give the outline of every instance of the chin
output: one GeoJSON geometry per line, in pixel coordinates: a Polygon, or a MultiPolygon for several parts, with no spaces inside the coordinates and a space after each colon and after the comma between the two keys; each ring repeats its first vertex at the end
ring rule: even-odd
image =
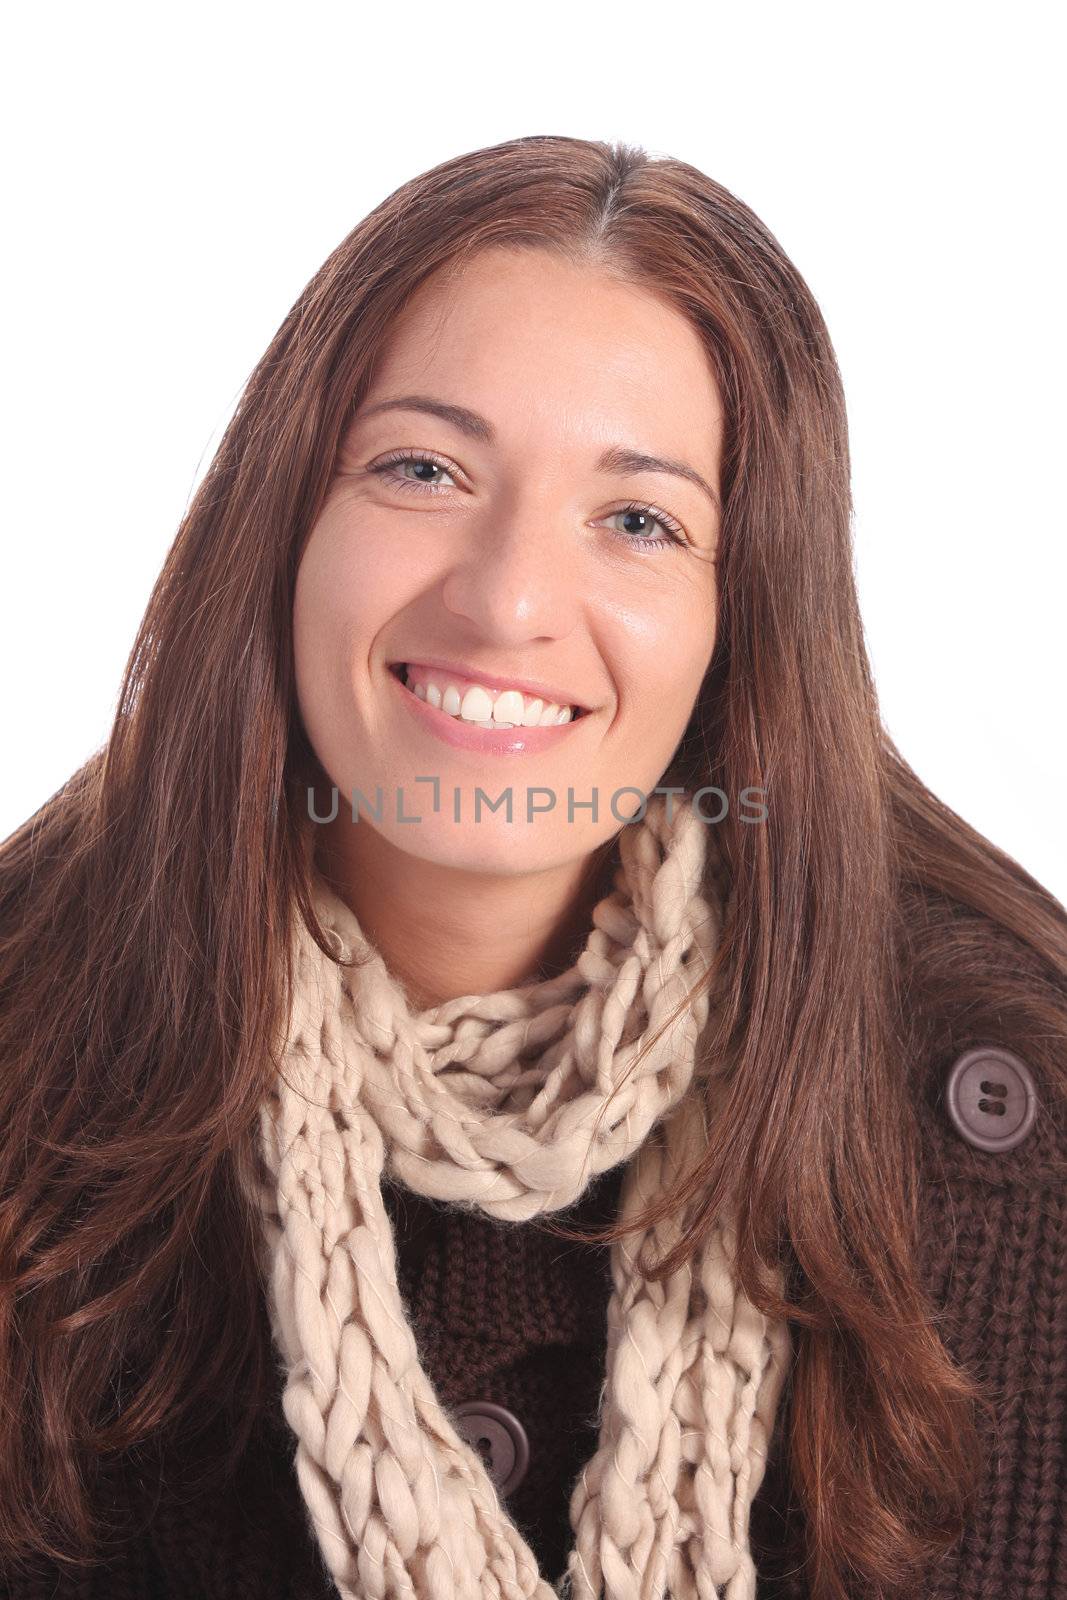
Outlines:
{"type": "Polygon", "coordinates": [[[411,857],[441,866],[474,873],[489,873],[502,876],[515,876],[542,870],[555,864],[559,854],[558,843],[520,825],[495,827],[485,823],[466,822],[457,825],[433,819],[438,825],[432,828],[427,821],[393,834],[393,843],[411,857]]]}

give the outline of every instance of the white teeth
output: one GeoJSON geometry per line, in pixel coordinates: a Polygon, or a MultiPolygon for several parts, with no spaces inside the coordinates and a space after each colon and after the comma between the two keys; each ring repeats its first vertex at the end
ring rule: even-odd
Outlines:
{"type": "Polygon", "coordinates": [[[464,695],[459,714],[462,719],[474,722],[487,721],[491,722],[493,703],[489,694],[481,685],[473,685],[464,695]]]}
{"type": "Polygon", "coordinates": [[[500,693],[493,704],[492,715],[492,720],[497,723],[506,723],[513,725],[522,720],[524,707],[522,694],[518,691],[508,690],[500,693]]]}
{"type": "MultiPolygon", "coordinates": [[[[526,698],[519,690],[505,690],[495,694],[481,685],[474,684],[462,694],[455,684],[449,683],[442,689],[436,682],[428,681],[408,685],[416,696],[430,705],[474,725],[492,729],[557,725],[571,720],[574,713],[570,706],[560,706],[537,697],[526,698]]],[[[406,668],[403,681],[409,681],[406,668]]]]}

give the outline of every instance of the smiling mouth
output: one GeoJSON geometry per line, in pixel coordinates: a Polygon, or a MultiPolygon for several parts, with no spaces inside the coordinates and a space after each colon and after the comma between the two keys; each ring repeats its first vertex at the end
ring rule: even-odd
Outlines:
{"type": "Polygon", "coordinates": [[[420,680],[413,684],[409,682],[408,663],[398,662],[390,665],[389,670],[409,692],[431,707],[461,723],[487,730],[509,731],[518,728],[532,728],[554,726],[577,720],[587,714],[585,708],[575,705],[561,705],[515,690],[490,690],[479,684],[472,684],[462,690],[450,681],[447,673],[421,674],[420,680]]]}

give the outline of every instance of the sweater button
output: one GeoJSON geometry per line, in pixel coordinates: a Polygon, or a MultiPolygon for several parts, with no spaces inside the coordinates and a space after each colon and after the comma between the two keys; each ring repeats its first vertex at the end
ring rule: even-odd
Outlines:
{"type": "Polygon", "coordinates": [[[501,1496],[505,1497],[514,1491],[525,1477],[530,1455],[527,1435],[519,1419],[505,1407],[489,1401],[475,1400],[452,1407],[458,1433],[482,1455],[487,1470],[501,1496]]]}
{"type": "Polygon", "coordinates": [[[1001,1152],[1012,1149],[1028,1136],[1036,1120],[1037,1100],[1034,1079],[1026,1064],[1007,1050],[993,1045],[970,1049],[957,1060],[947,1079],[945,1097],[948,1114],[958,1132],[968,1143],[984,1151],[1001,1152]]]}

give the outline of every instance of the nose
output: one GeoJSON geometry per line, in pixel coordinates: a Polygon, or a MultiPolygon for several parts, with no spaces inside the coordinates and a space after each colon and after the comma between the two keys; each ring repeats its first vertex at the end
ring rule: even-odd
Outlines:
{"type": "Polygon", "coordinates": [[[521,515],[501,516],[472,526],[469,540],[457,554],[443,582],[442,599],[450,613],[467,620],[482,635],[505,644],[564,637],[572,630],[580,603],[576,551],[563,518],[532,508],[521,515]]]}

